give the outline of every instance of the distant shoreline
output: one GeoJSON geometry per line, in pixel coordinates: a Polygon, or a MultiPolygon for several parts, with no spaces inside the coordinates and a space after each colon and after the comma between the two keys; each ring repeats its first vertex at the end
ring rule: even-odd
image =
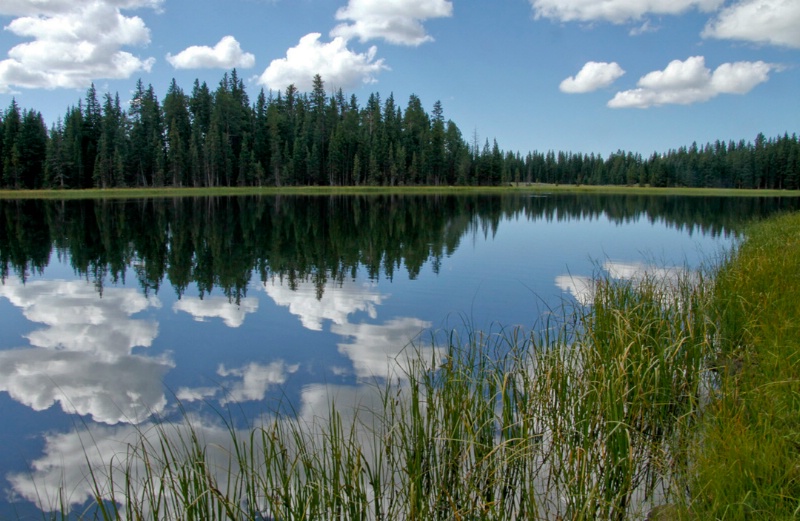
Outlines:
{"type": "Polygon", "coordinates": [[[108,199],[230,196],[317,195],[321,196],[338,195],[432,195],[542,193],[550,192],[674,196],[759,197],[800,197],[800,190],[698,188],[665,188],[607,185],[576,185],[533,183],[516,183],[511,185],[498,187],[454,186],[405,186],[401,187],[363,186],[246,187],[184,188],[171,187],[151,188],[76,189],[56,190],[43,189],[35,190],[0,190],[0,199],[108,199]]]}

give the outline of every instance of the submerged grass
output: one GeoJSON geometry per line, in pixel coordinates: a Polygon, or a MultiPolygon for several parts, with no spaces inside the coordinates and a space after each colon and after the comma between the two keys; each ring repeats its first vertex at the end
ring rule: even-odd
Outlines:
{"type": "Polygon", "coordinates": [[[693,276],[596,281],[592,306],[566,311],[563,318],[532,333],[519,330],[453,332],[425,347],[420,341],[397,371],[352,403],[331,398],[326,409],[314,415],[276,414],[254,428],[239,430],[227,421],[224,440],[209,441],[190,415],[180,424],[164,423],[132,440],[126,453],[88,471],[94,496],[93,517],[104,519],[377,519],[573,519],[793,519],[800,516],[800,349],[800,298],[800,215],[760,223],[709,279],[693,276]]]}

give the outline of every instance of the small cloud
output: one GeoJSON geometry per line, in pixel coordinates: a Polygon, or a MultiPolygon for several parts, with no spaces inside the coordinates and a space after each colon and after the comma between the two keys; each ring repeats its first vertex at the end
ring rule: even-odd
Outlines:
{"type": "Polygon", "coordinates": [[[626,72],[615,62],[610,63],[590,61],[586,63],[576,76],[571,76],[562,81],[559,88],[562,92],[569,93],[588,93],[609,86],[626,72]]]}
{"type": "Polygon", "coordinates": [[[608,103],[609,108],[646,108],[668,104],[677,104],[686,105],[707,101],[720,94],[745,94],[761,83],[766,82],[769,78],[769,72],[778,68],[774,65],[760,61],[754,62],[738,62],[722,64],[713,72],[705,66],[704,57],[696,56],[683,61],[674,60],[662,71],[653,71],[642,77],[637,83],[638,88],[617,93],[608,103]]]}
{"type": "Polygon", "coordinates": [[[547,18],[564,22],[578,21],[579,22],[606,21],[619,24],[640,20],[647,15],[677,15],[693,9],[707,12],[714,11],[722,5],[724,0],[606,0],[602,1],[590,0],[529,0],[534,10],[536,19],[547,18]]]}
{"type": "Polygon", "coordinates": [[[647,33],[659,31],[659,27],[651,24],[650,20],[645,20],[640,26],[632,28],[629,32],[629,36],[638,36],[647,33]]]}
{"type": "MultiPolygon", "coordinates": [[[[75,0],[4,0],[0,6],[0,16],[51,16],[63,14],[71,12],[75,10],[76,4],[75,0]]],[[[122,9],[151,8],[159,12],[164,0],[99,0],[94,3],[114,5],[122,9]]]]}
{"type": "Polygon", "coordinates": [[[259,84],[266,86],[270,89],[281,90],[292,84],[303,92],[311,90],[313,78],[318,73],[328,85],[345,89],[356,88],[362,84],[376,82],[375,76],[383,70],[387,69],[382,59],[375,60],[377,49],[373,46],[365,53],[356,53],[347,48],[347,41],[339,36],[328,43],[320,42],[321,33],[310,33],[300,39],[298,45],[287,50],[286,58],[273,60],[258,80],[259,84]]]}
{"type": "Polygon", "coordinates": [[[191,46],[176,55],[167,54],[166,59],[175,69],[183,69],[214,68],[229,69],[238,67],[243,68],[252,68],[255,63],[255,56],[250,53],[243,52],[239,43],[233,36],[224,36],[214,47],[202,46],[191,46]]]}
{"type": "Polygon", "coordinates": [[[181,402],[187,403],[191,402],[204,400],[215,396],[219,393],[220,389],[219,387],[196,387],[198,388],[180,387],[176,393],[176,398],[181,402]]]}
{"type": "Polygon", "coordinates": [[[349,24],[340,24],[331,31],[331,37],[343,37],[346,41],[356,36],[362,42],[375,39],[382,39],[392,44],[415,46],[434,40],[426,32],[422,22],[429,19],[452,16],[453,6],[449,0],[396,0],[390,1],[358,0],[350,0],[347,6],[338,10],[336,14],[336,20],[354,22],[349,24]]]}
{"type": "Polygon", "coordinates": [[[716,18],[708,22],[702,34],[706,38],[729,39],[740,40],[796,48],[800,48],[800,3],[796,0],[742,0],[720,11],[716,18]]]}

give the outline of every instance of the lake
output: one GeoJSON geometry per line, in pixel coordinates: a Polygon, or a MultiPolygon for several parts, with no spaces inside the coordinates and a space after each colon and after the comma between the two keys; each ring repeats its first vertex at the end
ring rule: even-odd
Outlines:
{"type": "Polygon", "coordinates": [[[368,402],[371,384],[393,375],[392,364],[408,355],[410,342],[429,347],[431,338],[455,330],[496,332],[517,327],[533,330],[586,298],[586,282],[597,275],[632,279],[646,270],[692,269],[711,264],[732,244],[745,221],[800,207],[800,198],[712,197],[518,193],[503,195],[405,196],[401,195],[233,197],[76,201],[0,200],[0,415],[0,466],[3,492],[0,518],[37,517],[35,505],[56,505],[54,492],[60,485],[70,492],[66,502],[82,505],[91,495],[84,478],[86,463],[124,457],[127,441],[162,421],[190,417],[209,440],[225,440],[227,422],[243,428],[279,409],[303,416],[322,414],[331,395],[343,403],[368,402]]]}

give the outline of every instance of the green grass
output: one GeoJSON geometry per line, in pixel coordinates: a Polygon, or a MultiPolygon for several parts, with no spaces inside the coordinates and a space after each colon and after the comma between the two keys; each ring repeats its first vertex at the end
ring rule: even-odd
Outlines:
{"type": "Polygon", "coordinates": [[[629,186],[593,186],[587,185],[521,184],[517,186],[489,187],[418,186],[398,187],[373,187],[369,186],[351,187],[227,187],[205,188],[130,188],[67,190],[0,190],[0,199],[97,199],[152,198],[258,195],[357,195],[380,194],[421,194],[496,193],[522,193],[561,192],[652,195],[713,196],[739,196],[744,197],[769,196],[800,197],[800,191],[687,188],[660,188],[629,186]]]}
{"type": "Polygon", "coordinates": [[[690,456],[692,462],[688,485],[691,492],[688,510],[701,519],[800,519],[800,215],[794,214],[768,220],[752,226],[746,234],[746,239],[724,264],[716,277],[714,309],[719,328],[715,366],[719,378],[718,385],[703,416],[690,456]]]}

